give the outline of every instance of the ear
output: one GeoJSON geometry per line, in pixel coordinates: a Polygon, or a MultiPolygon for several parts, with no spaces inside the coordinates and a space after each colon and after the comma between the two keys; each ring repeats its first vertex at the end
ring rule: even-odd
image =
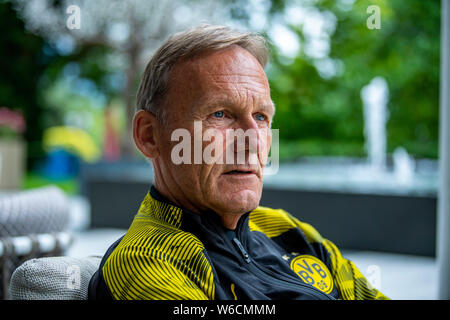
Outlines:
{"type": "Polygon", "coordinates": [[[133,136],[136,146],[142,153],[145,157],[150,158],[154,158],[158,157],[159,153],[159,138],[157,134],[159,131],[159,122],[155,115],[148,111],[144,110],[140,110],[134,115],[133,122],[133,136]]]}

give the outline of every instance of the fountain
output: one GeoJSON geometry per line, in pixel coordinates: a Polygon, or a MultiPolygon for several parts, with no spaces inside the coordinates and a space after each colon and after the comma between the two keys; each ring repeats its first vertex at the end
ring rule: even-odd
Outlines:
{"type": "Polygon", "coordinates": [[[361,97],[363,101],[364,127],[364,132],[368,157],[369,169],[366,173],[371,175],[373,179],[379,178],[392,180],[396,183],[404,188],[412,185],[415,173],[415,164],[414,160],[403,147],[398,147],[394,150],[393,157],[393,170],[392,174],[388,174],[386,163],[387,154],[386,149],[387,142],[386,125],[389,115],[387,106],[389,95],[388,86],[386,80],[381,77],[376,77],[366,86],[361,91],[361,97]]]}
{"type": "Polygon", "coordinates": [[[277,174],[265,177],[265,185],[275,188],[285,188],[324,191],[359,193],[365,194],[396,195],[435,195],[437,188],[437,171],[430,167],[431,160],[414,160],[402,146],[395,149],[392,158],[392,165],[388,165],[386,147],[387,149],[387,140],[386,125],[389,114],[387,106],[389,93],[385,78],[377,77],[361,89],[361,96],[363,105],[365,146],[367,151],[367,159],[325,157],[315,158],[304,158],[294,163],[280,164],[277,174]]]}
{"type": "Polygon", "coordinates": [[[403,147],[397,147],[394,151],[393,155],[394,171],[393,169],[395,179],[397,183],[403,186],[408,186],[413,182],[415,171],[415,161],[407,152],[403,147]]]}
{"type": "Polygon", "coordinates": [[[364,129],[364,134],[366,141],[366,146],[370,168],[376,172],[380,173],[385,171],[386,167],[386,124],[388,117],[388,111],[387,107],[388,97],[388,86],[384,78],[380,77],[376,77],[367,85],[361,90],[361,97],[363,101],[364,129]]]}

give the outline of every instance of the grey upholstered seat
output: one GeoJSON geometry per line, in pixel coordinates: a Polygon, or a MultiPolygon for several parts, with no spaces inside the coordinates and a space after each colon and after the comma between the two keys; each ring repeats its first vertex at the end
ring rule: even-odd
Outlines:
{"type": "Polygon", "coordinates": [[[89,282],[92,276],[98,268],[101,260],[101,256],[92,256],[84,258],[65,257],[48,257],[28,260],[18,267],[14,272],[11,278],[10,287],[10,297],[14,300],[87,300],[89,282]]]}

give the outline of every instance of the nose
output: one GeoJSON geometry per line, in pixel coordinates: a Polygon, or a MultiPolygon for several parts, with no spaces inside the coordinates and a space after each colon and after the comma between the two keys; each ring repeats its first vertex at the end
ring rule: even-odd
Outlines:
{"type": "Polygon", "coordinates": [[[252,117],[247,117],[238,121],[231,131],[233,132],[227,132],[227,143],[229,148],[230,148],[228,152],[234,153],[237,158],[237,163],[242,164],[247,162],[251,164],[257,164],[261,151],[265,149],[266,140],[264,139],[265,135],[265,129],[259,127],[257,121],[252,117]],[[231,134],[233,134],[233,138],[231,139],[231,134]]]}
{"type": "Polygon", "coordinates": [[[248,144],[246,144],[246,150],[250,151],[252,153],[256,153],[260,148],[263,141],[262,142],[260,129],[256,121],[253,117],[251,117],[245,122],[246,132],[250,131],[254,133],[249,135],[248,144]],[[257,149],[256,150],[252,150],[252,146],[253,146],[257,149]]]}

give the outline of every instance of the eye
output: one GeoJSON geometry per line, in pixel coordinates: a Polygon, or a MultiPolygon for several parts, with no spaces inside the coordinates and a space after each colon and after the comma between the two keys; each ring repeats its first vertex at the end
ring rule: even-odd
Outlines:
{"type": "Polygon", "coordinates": [[[264,121],[266,120],[266,116],[260,113],[258,113],[257,115],[256,113],[256,117],[255,115],[256,120],[260,121],[264,121]]]}
{"type": "Polygon", "coordinates": [[[213,113],[214,117],[219,118],[223,118],[224,116],[224,111],[217,111],[213,113]]]}

